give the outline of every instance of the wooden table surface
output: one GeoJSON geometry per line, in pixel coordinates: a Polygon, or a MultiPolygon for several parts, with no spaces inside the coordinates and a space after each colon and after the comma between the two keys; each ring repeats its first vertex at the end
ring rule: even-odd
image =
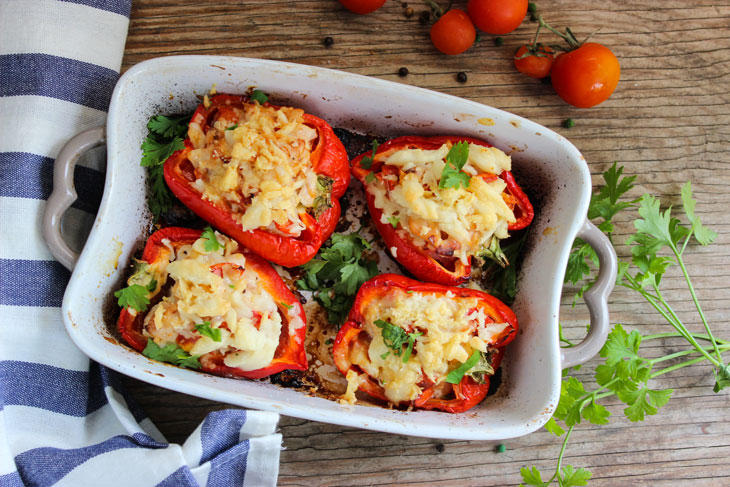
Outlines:
{"type": "MultiPolygon", "coordinates": [[[[686,261],[709,321],[718,335],[730,339],[730,221],[727,216],[730,203],[730,1],[539,1],[544,17],[556,27],[570,26],[579,38],[597,30],[593,39],[610,47],[620,59],[622,71],[618,89],[608,101],[593,109],[576,109],[559,100],[550,86],[520,75],[510,61],[516,47],[530,39],[536,25],[526,20],[518,30],[504,37],[504,45],[498,48],[489,34],[461,56],[443,56],[430,45],[428,27],[419,23],[418,12],[427,8],[424,2],[409,2],[417,14],[407,19],[401,2],[389,0],[381,10],[363,17],[348,13],[335,1],[247,1],[135,0],[122,69],[153,57],[182,54],[219,54],[280,60],[343,70],[444,92],[512,112],[558,131],[572,141],[586,157],[595,184],[615,160],[625,167],[626,174],[638,175],[632,196],[650,192],[669,204],[680,205],[679,192],[683,183],[691,179],[703,221],[719,234],[717,242],[707,248],[690,247],[686,261]],[[571,117],[575,127],[563,129],[560,122],[571,117]],[[465,83],[457,82],[456,74],[462,71],[469,77],[465,83]],[[396,73],[403,66],[411,73],[402,79],[396,73]],[[330,48],[322,43],[327,35],[335,41],[330,48]]],[[[286,449],[281,453],[280,486],[349,485],[414,485],[475,486],[518,485],[520,467],[536,465],[544,472],[553,472],[561,441],[543,430],[528,436],[505,441],[507,451],[495,452],[497,442],[445,441],[399,436],[282,417],[280,423],[286,449]]],[[[730,395],[712,393],[712,368],[699,364],[665,376],[654,385],[675,389],[669,404],[642,423],[631,423],[622,415],[622,405],[614,399],[606,404],[613,415],[608,426],[580,425],[574,433],[563,463],[592,470],[594,486],[646,485],[657,486],[730,485],[730,395]]],[[[125,384],[171,442],[182,442],[209,411],[228,406],[172,392],[127,379],[125,384]]],[[[647,333],[670,330],[637,294],[617,288],[611,298],[611,320],[647,333]]],[[[702,329],[680,274],[673,269],[661,284],[677,311],[694,331],[702,329]]],[[[560,320],[571,337],[579,337],[588,318],[582,305],[572,309],[570,295],[564,295],[560,320]]],[[[650,356],[671,353],[680,343],[665,340],[648,348],[650,356]]],[[[622,243],[631,227],[630,215],[621,216],[614,241],[622,243]]],[[[598,360],[593,359],[578,376],[588,380],[598,360]]],[[[619,255],[627,256],[625,245],[618,246],[619,255]]],[[[456,1],[455,7],[465,8],[466,1],[456,1]]]]}

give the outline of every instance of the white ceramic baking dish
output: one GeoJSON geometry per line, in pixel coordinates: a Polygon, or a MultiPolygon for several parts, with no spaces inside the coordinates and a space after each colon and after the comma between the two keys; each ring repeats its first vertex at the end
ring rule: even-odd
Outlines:
{"type": "Polygon", "coordinates": [[[551,417],[559,397],[561,369],[588,360],[603,346],[609,325],[606,301],[615,280],[616,257],[606,237],[585,219],[592,189],[590,175],[582,155],[569,141],[545,127],[503,111],[452,96],[392,82],[315,67],[263,60],[227,57],[187,56],[152,59],[132,68],[122,76],[114,90],[106,126],[83,133],[71,140],[57,159],[53,193],[44,220],[44,234],[52,253],[73,273],[63,301],[63,315],[68,332],[78,347],[98,362],[130,376],[167,388],[221,402],[271,411],[312,420],[395,433],[440,438],[493,440],[520,436],[536,430],[551,417]],[[289,103],[324,118],[334,126],[361,132],[392,136],[458,134],[483,138],[512,155],[516,172],[533,185],[539,184],[542,203],[537,212],[521,273],[518,296],[513,306],[522,332],[508,348],[503,367],[503,381],[498,393],[464,414],[452,414],[430,411],[401,411],[363,405],[346,405],[261,381],[226,379],[170,366],[149,359],[116,341],[113,330],[117,309],[112,294],[121,285],[130,256],[143,244],[150,220],[145,201],[145,171],[140,166],[140,145],[146,134],[146,122],[153,114],[191,112],[199,101],[195,96],[207,93],[214,84],[219,93],[242,93],[255,86],[271,94],[279,102],[289,103]],[[586,296],[591,318],[590,334],[582,344],[561,353],[558,340],[558,313],[564,273],[570,247],[576,235],[589,242],[598,252],[601,265],[597,284],[586,296]],[[81,256],[74,254],[62,239],[59,228],[60,216],[75,198],[72,174],[79,153],[107,142],[107,170],[104,196],[92,230],[81,256]]]}

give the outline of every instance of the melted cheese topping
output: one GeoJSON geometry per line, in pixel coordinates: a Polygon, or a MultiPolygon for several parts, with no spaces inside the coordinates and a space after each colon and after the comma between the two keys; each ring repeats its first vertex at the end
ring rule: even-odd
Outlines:
{"type": "Polygon", "coordinates": [[[304,123],[303,110],[290,107],[277,108],[250,103],[240,107],[224,107],[211,128],[205,134],[199,123],[190,123],[188,133],[194,148],[188,156],[195,169],[196,180],[194,186],[208,200],[217,206],[229,208],[244,230],[261,228],[298,237],[305,226],[299,215],[315,205],[315,201],[321,192],[317,184],[317,174],[312,170],[311,153],[318,131],[304,123]]]}
{"type": "Polygon", "coordinates": [[[406,232],[417,246],[427,246],[444,256],[455,256],[466,265],[470,256],[488,247],[493,236],[500,239],[508,237],[507,226],[516,221],[513,211],[502,197],[507,184],[497,177],[488,182],[481,175],[498,175],[511,169],[511,158],[498,148],[469,144],[468,160],[461,170],[471,176],[468,188],[438,188],[442,173],[446,164],[445,160],[451,145],[445,144],[436,150],[404,149],[388,155],[384,161],[384,166],[395,166],[399,175],[389,172],[367,184],[368,191],[373,194],[375,207],[382,211],[381,222],[387,224],[395,219],[399,221],[399,232],[406,232]]]}
{"type": "MultiPolygon", "coordinates": [[[[238,243],[216,232],[217,240],[224,244],[224,248],[209,252],[205,248],[206,239],[200,238],[191,245],[182,246],[175,253],[172,247],[168,259],[154,264],[152,271],[160,287],[170,278],[174,281],[167,296],[151,308],[144,321],[144,334],[154,340],[157,345],[177,344],[193,356],[204,356],[212,352],[220,352],[225,355],[224,364],[244,370],[255,370],[267,366],[273,358],[278,345],[283,322],[275,299],[264,290],[257,272],[245,269],[246,259],[238,250],[238,243]],[[196,326],[205,324],[220,331],[222,340],[216,341],[196,330],[196,326]]],[[[292,313],[287,313],[293,330],[304,325],[303,321],[292,313]]]]}
{"type": "MultiPolygon", "coordinates": [[[[363,328],[372,338],[369,344],[357,343],[352,346],[350,358],[353,364],[357,365],[366,373],[378,381],[384,389],[386,397],[393,403],[412,401],[422,394],[421,382],[425,379],[434,384],[444,383],[448,373],[466,361],[475,349],[486,353],[488,344],[493,343],[509,325],[505,323],[494,323],[478,306],[478,298],[456,298],[453,294],[439,295],[419,293],[409,293],[395,289],[383,297],[374,299],[365,311],[363,328]],[[403,364],[403,355],[398,356],[384,342],[381,328],[374,324],[376,320],[385,320],[409,333],[423,333],[415,339],[412,354],[407,362],[403,364]]],[[[354,382],[360,379],[348,373],[347,379],[354,382]]]]}

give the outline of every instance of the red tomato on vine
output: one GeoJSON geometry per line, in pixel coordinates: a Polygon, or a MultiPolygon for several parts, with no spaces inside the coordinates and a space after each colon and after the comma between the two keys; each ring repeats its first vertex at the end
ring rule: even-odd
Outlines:
{"type": "Polygon", "coordinates": [[[528,7],[528,0],[469,0],[467,7],[468,14],[475,26],[481,30],[490,34],[496,34],[500,35],[509,33],[515,30],[522,22],[526,15],[528,7]]]}
{"type": "Polygon", "coordinates": [[[535,46],[531,45],[524,45],[519,48],[514,57],[514,63],[517,70],[524,74],[533,78],[544,78],[548,76],[554,61],[554,50],[548,46],[539,45],[535,46]]]}
{"type": "Polygon", "coordinates": [[[430,36],[433,44],[438,50],[445,54],[452,55],[459,54],[465,51],[472,46],[476,38],[476,31],[474,26],[468,15],[464,11],[457,9],[451,9],[444,13],[433,25],[430,32],[430,36]]]}
{"type": "Polygon", "coordinates": [[[578,48],[558,56],[553,64],[551,72],[552,85],[556,92],[563,100],[572,105],[581,108],[588,108],[599,104],[608,99],[617,86],[620,76],[620,66],[618,60],[611,50],[599,43],[584,43],[578,48]]]}
{"type": "Polygon", "coordinates": [[[347,9],[355,13],[360,14],[367,14],[373,12],[378,9],[384,4],[386,0],[339,0],[340,3],[347,9]]]}

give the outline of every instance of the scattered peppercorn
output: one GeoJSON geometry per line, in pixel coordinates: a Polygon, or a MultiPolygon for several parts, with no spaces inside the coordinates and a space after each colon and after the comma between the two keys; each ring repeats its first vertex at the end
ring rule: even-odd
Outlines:
{"type": "Polygon", "coordinates": [[[329,338],[325,340],[325,345],[329,345],[333,343],[335,341],[331,338],[329,338]]]}
{"type": "Polygon", "coordinates": [[[426,10],[423,10],[419,15],[419,19],[420,23],[425,25],[426,24],[430,22],[430,12],[426,10]]]}
{"type": "Polygon", "coordinates": [[[406,2],[402,2],[401,6],[403,7],[401,8],[406,8],[408,7],[408,3],[406,2]]]}
{"type": "Polygon", "coordinates": [[[499,36],[494,39],[494,44],[497,46],[502,46],[504,43],[504,41],[503,37],[499,36]]]}
{"type": "Polygon", "coordinates": [[[562,126],[566,128],[570,128],[574,127],[575,123],[573,119],[572,118],[568,118],[562,122],[562,126]]]}
{"type": "Polygon", "coordinates": [[[405,77],[409,74],[409,70],[405,67],[401,67],[398,71],[398,75],[401,77],[405,77]]]}
{"type": "Polygon", "coordinates": [[[443,453],[445,450],[445,446],[442,444],[440,443],[435,446],[436,449],[439,453],[443,453]]]}
{"type": "Polygon", "coordinates": [[[551,79],[548,75],[547,77],[541,79],[542,84],[550,85],[551,83],[551,79]]]}
{"type": "Polygon", "coordinates": [[[334,39],[330,36],[328,36],[324,38],[323,42],[326,47],[329,47],[333,45],[334,43],[334,39]]]}
{"type": "Polygon", "coordinates": [[[404,15],[408,18],[412,17],[414,13],[414,9],[410,7],[407,7],[404,12],[404,15]]]}
{"type": "Polygon", "coordinates": [[[459,72],[457,75],[457,81],[463,83],[467,82],[467,76],[465,72],[459,72]]]}
{"type": "Polygon", "coordinates": [[[498,453],[502,453],[506,451],[506,446],[503,444],[499,444],[496,446],[496,450],[498,453]]]}

